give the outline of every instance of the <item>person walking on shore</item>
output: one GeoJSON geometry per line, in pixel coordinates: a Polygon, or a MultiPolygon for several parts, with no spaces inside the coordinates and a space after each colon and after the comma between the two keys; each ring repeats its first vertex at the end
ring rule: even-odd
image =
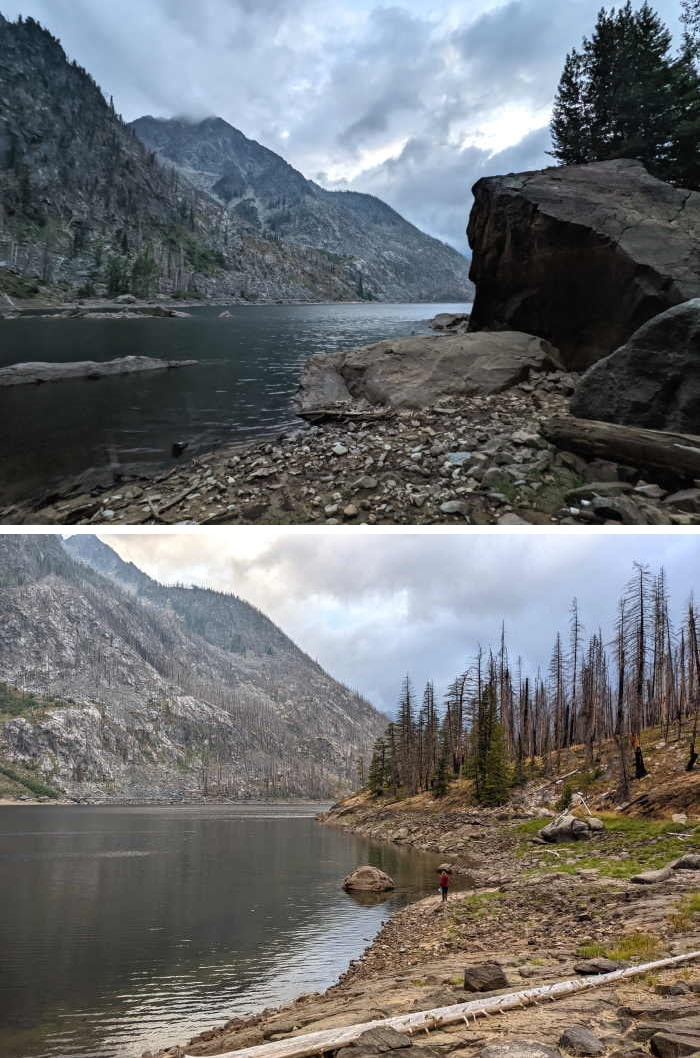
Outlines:
{"type": "Polygon", "coordinates": [[[446,902],[447,900],[449,884],[449,876],[446,870],[443,870],[440,877],[440,886],[442,897],[442,902],[446,902]]]}

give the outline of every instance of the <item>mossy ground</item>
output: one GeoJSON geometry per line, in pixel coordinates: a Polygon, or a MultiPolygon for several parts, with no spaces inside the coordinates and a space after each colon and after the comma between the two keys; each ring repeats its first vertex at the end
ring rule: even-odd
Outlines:
{"type": "Polygon", "coordinates": [[[616,938],[608,944],[593,944],[581,945],[576,952],[577,956],[586,959],[600,957],[622,961],[633,961],[637,959],[645,959],[650,961],[658,954],[662,947],[662,939],[653,933],[636,932],[629,934],[624,934],[616,938]]]}
{"type": "Polygon", "coordinates": [[[633,817],[612,813],[601,813],[599,817],[605,822],[605,830],[594,835],[591,841],[563,843],[545,846],[533,845],[528,839],[537,834],[544,824],[542,819],[532,820],[519,826],[518,830],[522,837],[517,850],[519,857],[537,858],[537,870],[575,874],[579,869],[597,869],[602,875],[625,880],[642,871],[661,868],[684,853],[700,847],[700,826],[689,829],[669,821],[633,817]]]}

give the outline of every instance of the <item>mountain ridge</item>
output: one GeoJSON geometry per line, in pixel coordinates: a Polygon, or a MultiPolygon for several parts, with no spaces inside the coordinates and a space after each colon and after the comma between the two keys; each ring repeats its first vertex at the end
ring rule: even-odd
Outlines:
{"type": "Polygon", "coordinates": [[[97,538],[81,536],[62,543],[55,537],[0,536],[0,605],[5,616],[0,629],[0,681],[27,694],[71,702],[69,706],[3,716],[0,703],[0,763],[32,769],[41,780],[78,800],[176,800],[214,796],[237,799],[255,796],[333,797],[354,783],[358,759],[366,759],[372,742],[385,720],[370,704],[332,678],[262,613],[236,596],[203,589],[161,585],[121,559],[97,538]]]}
{"type": "MultiPolygon", "coordinates": [[[[346,246],[339,240],[328,250],[327,209],[321,209],[327,233],[317,246],[309,235],[306,213],[295,238],[288,238],[289,232],[256,226],[249,201],[238,210],[226,204],[237,189],[235,172],[230,168],[216,194],[193,170],[189,175],[161,162],[117,113],[89,73],[67,57],[59,40],[32,17],[11,22],[0,15],[0,294],[30,298],[41,283],[59,297],[129,294],[148,299],[158,294],[249,301],[429,300],[444,287],[440,300],[466,300],[468,290],[467,265],[454,250],[433,241],[402,220],[402,231],[412,246],[381,246],[382,231],[346,246]],[[432,247],[433,255],[419,252],[420,245],[432,247]],[[368,261],[356,250],[361,244],[368,261]]],[[[238,133],[240,147],[278,172],[283,159],[238,133]]],[[[299,174],[294,178],[308,196],[312,184],[299,174]]],[[[315,190],[311,198],[332,193],[315,190]]]]}
{"type": "Polygon", "coordinates": [[[244,134],[220,116],[211,116],[199,121],[182,117],[169,119],[146,115],[131,122],[129,126],[158,159],[175,166],[194,185],[217,198],[232,213],[266,239],[288,242],[337,254],[349,252],[357,261],[364,292],[379,289],[417,294],[419,286],[428,300],[462,301],[471,287],[466,279],[466,260],[453,248],[419,230],[379,197],[356,191],[330,191],[308,179],[280,155],[244,134]],[[423,274],[413,275],[422,259],[427,260],[423,274]]]}

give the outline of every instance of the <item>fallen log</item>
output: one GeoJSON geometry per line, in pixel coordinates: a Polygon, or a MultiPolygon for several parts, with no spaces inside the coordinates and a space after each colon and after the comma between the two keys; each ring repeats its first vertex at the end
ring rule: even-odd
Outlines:
{"type": "Polygon", "coordinates": [[[554,1000],[568,994],[603,985],[654,970],[677,965],[700,958],[700,950],[581,979],[572,979],[515,992],[492,996],[459,1004],[376,1020],[336,1029],[321,1030],[273,1042],[219,1054],[217,1058],[302,1058],[340,1049],[352,1043],[368,1029],[388,1027],[410,1034],[421,1029],[427,1032],[440,1026],[462,1022],[468,1025],[470,1017],[487,1016],[530,1005],[541,1001],[554,1000]]]}
{"type": "Polygon", "coordinates": [[[595,420],[581,419],[571,416],[553,417],[541,425],[541,431],[545,438],[558,447],[592,458],[604,459],[644,469],[670,470],[692,478],[700,477],[700,436],[660,431],[620,425],[595,420]]]}
{"type": "Polygon", "coordinates": [[[326,421],[343,421],[366,422],[387,418],[389,414],[388,408],[380,411],[363,411],[339,408],[318,408],[302,408],[298,410],[298,415],[311,423],[318,423],[326,421]]]}

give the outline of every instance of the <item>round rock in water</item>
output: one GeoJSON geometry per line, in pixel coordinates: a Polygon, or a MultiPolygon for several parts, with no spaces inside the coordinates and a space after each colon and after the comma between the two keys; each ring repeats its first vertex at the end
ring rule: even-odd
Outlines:
{"type": "Polygon", "coordinates": [[[392,890],[396,885],[389,875],[377,868],[367,865],[356,869],[345,878],[342,884],[343,890],[350,891],[381,892],[392,890]]]}

